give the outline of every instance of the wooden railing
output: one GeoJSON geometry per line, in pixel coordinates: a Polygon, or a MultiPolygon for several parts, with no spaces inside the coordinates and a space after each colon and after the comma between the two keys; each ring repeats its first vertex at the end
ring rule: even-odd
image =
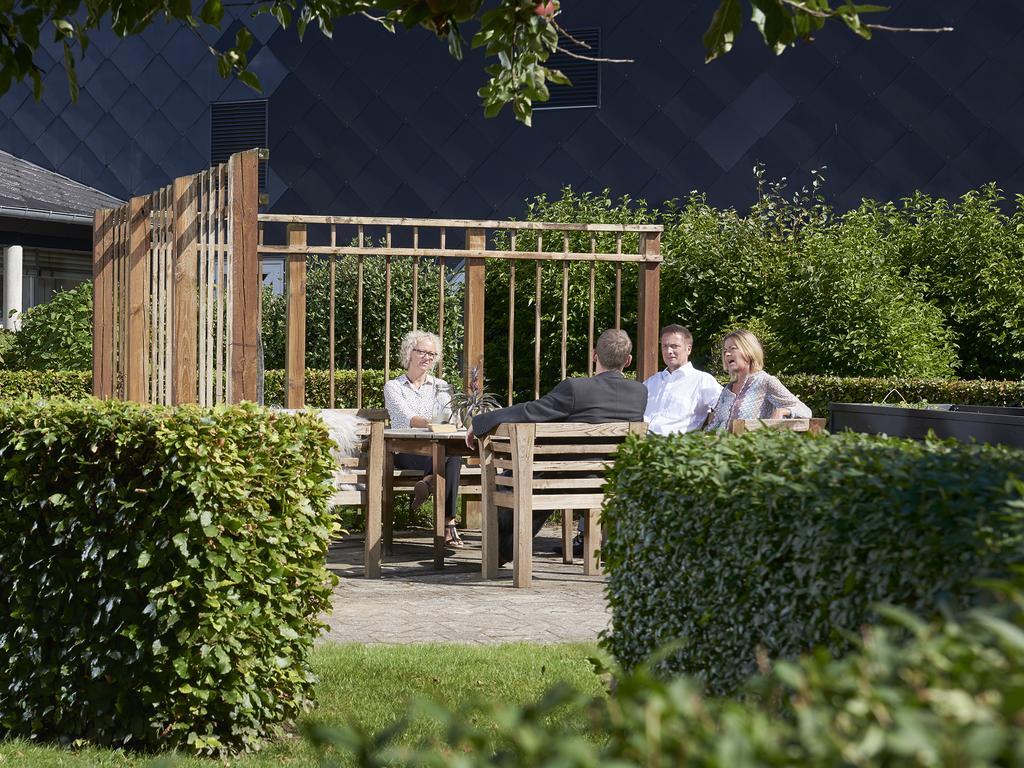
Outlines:
{"type": "MultiPolygon", "coordinates": [[[[462,264],[464,278],[463,371],[467,386],[474,368],[481,382],[485,333],[497,333],[503,329],[484,329],[485,270],[495,259],[509,262],[508,364],[509,402],[513,393],[516,262],[532,262],[535,271],[536,293],[534,300],[534,393],[539,396],[541,376],[541,269],[545,261],[562,263],[561,372],[563,379],[568,371],[567,346],[569,265],[573,262],[589,262],[588,348],[593,348],[595,332],[595,264],[612,261],[616,266],[614,292],[615,326],[620,327],[622,315],[622,264],[639,263],[637,325],[635,339],[638,378],[645,378],[657,371],[658,357],[660,253],[661,225],[587,224],[509,221],[260,214],[260,255],[280,255],[285,259],[286,323],[286,407],[302,407],[304,401],[306,278],[306,260],[311,255],[329,257],[329,352],[331,407],[334,403],[336,268],[337,257],[357,258],[356,285],[346,287],[356,293],[356,343],[357,407],[362,407],[364,260],[374,259],[373,266],[384,270],[384,377],[390,377],[392,321],[392,259],[412,259],[411,326],[418,328],[421,259],[437,265],[439,304],[438,333],[444,338],[444,299],[448,264],[462,264]],[[267,225],[286,225],[286,242],[272,245],[264,240],[267,225]],[[616,250],[604,253],[595,247],[599,236],[615,235],[616,250]],[[581,234],[590,242],[589,250],[571,250],[570,234],[577,240],[581,234]],[[640,246],[632,253],[623,251],[623,236],[635,235],[640,246]],[[508,248],[488,247],[488,233],[500,233],[508,248]],[[310,245],[308,233],[315,226],[325,245],[310,245]],[[551,249],[552,237],[561,241],[561,248],[551,249]],[[462,247],[451,245],[456,236],[462,239],[462,247]]],[[[592,372],[590,355],[580,367],[592,372]]]]}
{"type": "MultiPolygon", "coordinates": [[[[390,378],[392,334],[396,311],[410,311],[413,329],[420,323],[421,264],[437,270],[438,334],[444,339],[446,289],[450,285],[448,268],[461,270],[464,376],[467,386],[474,369],[482,382],[485,333],[508,332],[508,399],[513,397],[516,265],[526,261],[534,266],[534,395],[541,394],[541,272],[545,262],[562,264],[560,373],[564,379],[569,369],[567,334],[570,264],[589,263],[588,350],[594,346],[596,290],[614,290],[614,324],[622,325],[622,265],[637,264],[637,323],[634,337],[638,378],[654,374],[658,361],[660,251],[661,225],[637,225],[258,214],[258,166],[261,150],[233,154],[229,161],[132,200],[117,209],[97,210],[94,221],[94,306],[93,391],[97,396],[146,402],[211,404],[258,399],[261,274],[260,255],[284,258],[287,304],[285,337],[286,405],[295,409],[305,405],[306,303],[307,258],[312,254],[329,258],[330,406],[334,408],[336,259],[357,259],[354,291],[356,302],[354,337],[358,408],[363,406],[364,330],[364,265],[384,272],[383,368],[390,378]],[[509,309],[506,328],[485,328],[485,271],[498,259],[509,268],[509,309]],[[392,260],[411,259],[411,307],[392,307],[392,260]],[[596,286],[596,266],[604,261],[615,264],[614,286],[596,286]],[[266,242],[267,228],[284,228],[282,243],[266,242]],[[329,232],[322,244],[311,244],[309,233],[312,228],[329,232]],[[614,243],[614,249],[597,250],[597,243],[614,243]]],[[[574,361],[574,370],[592,370],[589,352],[586,360],[574,361]]]]}
{"type": "Polygon", "coordinates": [[[229,162],[174,182],[147,195],[135,197],[117,209],[97,210],[94,217],[94,300],[93,389],[95,396],[165,404],[197,402],[204,405],[257,399],[260,276],[257,253],[258,150],[232,155],[229,162]]]}

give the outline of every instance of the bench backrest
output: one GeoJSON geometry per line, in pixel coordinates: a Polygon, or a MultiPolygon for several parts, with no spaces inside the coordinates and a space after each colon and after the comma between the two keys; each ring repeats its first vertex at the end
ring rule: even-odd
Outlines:
{"type": "Polygon", "coordinates": [[[481,441],[481,461],[484,473],[483,486],[496,507],[527,508],[538,510],[567,509],[597,509],[603,504],[604,471],[613,462],[619,446],[631,434],[646,434],[646,422],[616,422],[600,424],[562,423],[525,423],[503,424],[481,441]]]}
{"type": "Polygon", "coordinates": [[[383,433],[387,418],[387,411],[383,409],[333,409],[333,412],[356,416],[366,420],[357,426],[356,433],[359,444],[352,454],[338,459],[334,477],[336,491],[331,502],[337,505],[365,505],[368,484],[367,477],[372,471],[381,472],[381,467],[371,468],[373,461],[379,461],[383,452],[371,450],[371,446],[383,443],[383,433]]]}

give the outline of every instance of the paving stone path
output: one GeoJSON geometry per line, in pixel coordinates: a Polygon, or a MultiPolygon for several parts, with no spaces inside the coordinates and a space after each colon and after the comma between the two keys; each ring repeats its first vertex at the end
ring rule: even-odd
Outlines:
{"type": "Polygon", "coordinates": [[[327,566],[340,577],[332,598],[332,611],[325,619],[331,628],[322,636],[321,641],[372,643],[445,643],[484,644],[518,642],[593,642],[610,621],[603,593],[604,577],[585,577],[579,560],[570,567],[551,551],[560,538],[560,529],[552,528],[543,530],[535,543],[533,588],[513,589],[510,565],[500,570],[498,580],[486,581],[480,578],[480,545],[478,532],[462,533],[468,545],[462,550],[449,550],[444,570],[434,570],[428,531],[397,532],[392,556],[386,557],[381,580],[362,577],[362,538],[350,537],[330,549],[327,566]]]}

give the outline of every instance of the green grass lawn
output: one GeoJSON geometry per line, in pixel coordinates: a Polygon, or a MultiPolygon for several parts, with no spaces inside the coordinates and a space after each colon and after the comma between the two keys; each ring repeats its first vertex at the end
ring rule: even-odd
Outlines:
{"type": "MultiPolygon", "coordinates": [[[[370,731],[380,730],[399,716],[411,696],[425,695],[454,708],[476,697],[523,703],[534,700],[555,682],[566,681],[585,691],[598,694],[603,688],[599,678],[593,673],[587,660],[595,646],[514,644],[501,646],[394,646],[324,645],[315,649],[312,662],[320,681],[317,690],[318,709],[309,717],[328,723],[354,722],[370,731]]],[[[164,766],[210,768],[226,764],[222,761],[182,757],[169,761],[110,750],[89,748],[78,750],[13,741],[0,743],[0,765],[52,768],[105,768],[116,766],[164,766]]],[[[263,751],[227,761],[228,765],[244,768],[279,766],[317,766],[314,752],[296,736],[269,744],[263,751]]],[[[416,722],[403,740],[411,743],[433,732],[430,722],[416,722]]],[[[566,729],[583,729],[585,724],[567,714],[566,729]]]]}

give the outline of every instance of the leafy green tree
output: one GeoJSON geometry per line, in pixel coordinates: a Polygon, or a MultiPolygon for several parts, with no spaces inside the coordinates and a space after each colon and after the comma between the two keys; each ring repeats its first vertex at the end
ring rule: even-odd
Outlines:
{"type": "Polygon", "coordinates": [[[21,330],[16,334],[8,367],[38,370],[86,370],[92,368],[92,319],[93,305],[91,280],[68,291],[59,291],[46,303],[34,306],[21,315],[21,330]]]}
{"type": "Polygon", "coordinates": [[[951,202],[917,192],[898,206],[891,204],[875,210],[879,227],[889,224],[890,238],[904,272],[913,280],[927,286],[926,296],[941,309],[956,337],[962,364],[961,375],[971,378],[1024,378],[1024,196],[1017,195],[1012,213],[1003,213],[1004,197],[993,183],[951,202]]]}
{"type": "MultiPolygon", "coordinates": [[[[488,80],[478,92],[488,116],[493,116],[510,103],[517,119],[529,124],[533,102],[548,100],[548,83],[570,84],[562,73],[545,65],[550,55],[560,49],[559,0],[316,0],[267,0],[253,4],[253,14],[271,13],[284,29],[294,25],[300,38],[311,23],[329,37],[337,19],[363,15],[390,30],[423,26],[447,42],[451,55],[460,60],[467,45],[462,32],[467,28],[475,29],[470,45],[484,50],[488,80]]],[[[204,0],[201,4],[176,0],[20,0],[0,4],[0,96],[10,88],[12,81],[31,81],[37,98],[41,96],[43,71],[37,59],[41,33],[50,33],[63,47],[64,65],[73,99],[77,97],[76,54],[81,58],[86,54],[90,33],[108,24],[121,38],[140,33],[157,20],[178,23],[197,31],[207,28],[220,29],[224,16],[224,0],[204,0]]],[[[888,10],[879,5],[856,5],[849,0],[720,0],[703,39],[709,61],[728,52],[745,23],[744,7],[749,5],[751,22],[758,28],[766,44],[777,54],[801,40],[808,41],[829,21],[841,22],[856,34],[869,39],[874,29],[896,30],[862,20],[862,15],[888,10]]],[[[248,51],[254,38],[245,26],[237,31],[234,46],[224,52],[212,49],[222,78],[234,74],[251,87],[259,89],[258,77],[249,69],[248,51]]]]}

